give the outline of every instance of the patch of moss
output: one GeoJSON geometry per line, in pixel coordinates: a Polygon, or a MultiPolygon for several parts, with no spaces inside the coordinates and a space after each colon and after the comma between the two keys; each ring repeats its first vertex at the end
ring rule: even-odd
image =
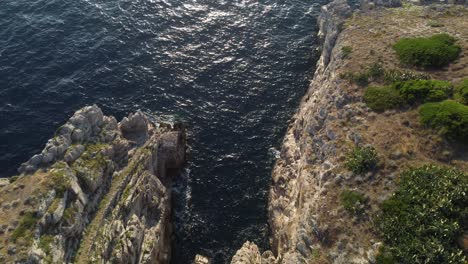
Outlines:
{"type": "Polygon", "coordinates": [[[382,213],[377,219],[377,227],[380,232],[385,244],[385,253],[379,263],[443,263],[464,264],[466,260],[462,250],[457,244],[457,240],[467,226],[468,211],[466,207],[468,200],[466,193],[468,189],[468,174],[454,169],[441,167],[433,165],[429,165],[418,168],[411,169],[402,173],[396,192],[391,198],[383,202],[381,206],[382,213]],[[390,262],[393,258],[396,262],[390,262]]]}
{"type": "Polygon", "coordinates": [[[458,57],[461,51],[461,47],[455,44],[455,38],[447,34],[437,34],[427,38],[422,37],[416,38],[401,38],[394,46],[394,48],[400,61],[404,64],[408,65],[426,67],[439,67],[447,65],[458,57]]]}
{"type": "Polygon", "coordinates": [[[349,190],[344,190],[340,195],[340,202],[343,207],[348,211],[354,213],[358,213],[362,212],[363,205],[365,204],[366,200],[366,198],[360,193],[355,191],[349,190]]]}
{"type": "Polygon", "coordinates": [[[51,245],[54,241],[54,237],[50,235],[44,235],[40,237],[38,245],[44,252],[46,255],[50,255],[51,251],[51,245]]]}
{"type": "Polygon", "coordinates": [[[70,225],[73,225],[75,221],[75,217],[77,212],[78,212],[77,208],[73,205],[70,205],[72,206],[66,208],[64,211],[63,216],[63,220],[70,225]]]}
{"type": "Polygon", "coordinates": [[[53,213],[56,211],[62,199],[60,198],[55,198],[49,207],[48,206],[47,212],[52,214],[53,213]]]}
{"type": "Polygon", "coordinates": [[[400,95],[399,91],[392,86],[385,86],[381,87],[370,87],[366,90],[363,98],[368,107],[377,112],[381,112],[386,110],[400,107],[404,102],[403,98],[400,95]]]}
{"type": "Polygon", "coordinates": [[[312,249],[311,258],[314,259],[319,259],[321,255],[321,253],[320,249],[312,249]]]}
{"type": "Polygon", "coordinates": [[[64,162],[58,162],[53,165],[53,166],[50,171],[49,176],[49,187],[55,189],[56,193],[56,197],[62,198],[66,190],[70,188],[71,182],[69,173],[70,173],[68,165],[64,162]]]}
{"type": "Polygon", "coordinates": [[[121,200],[124,201],[129,197],[130,193],[131,186],[129,185],[127,185],[123,192],[121,200]]]}
{"type": "Polygon", "coordinates": [[[12,232],[11,238],[15,243],[19,240],[23,240],[23,242],[30,243],[32,242],[33,234],[33,232],[39,219],[39,218],[35,213],[31,212],[26,212],[21,219],[19,224],[17,228],[12,232]]]}
{"type": "Polygon", "coordinates": [[[73,170],[75,171],[78,177],[86,182],[91,181],[100,176],[104,172],[107,167],[108,163],[108,158],[101,152],[109,145],[105,144],[97,143],[99,144],[90,144],[86,145],[86,149],[82,154],[72,165],[73,170]]]}
{"type": "Polygon", "coordinates": [[[434,103],[427,103],[421,106],[419,110],[420,120],[423,125],[439,130],[440,133],[450,138],[457,139],[464,142],[468,142],[468,106],[464,105],[452,100],[446,100],[446,101],[434,103]]]}

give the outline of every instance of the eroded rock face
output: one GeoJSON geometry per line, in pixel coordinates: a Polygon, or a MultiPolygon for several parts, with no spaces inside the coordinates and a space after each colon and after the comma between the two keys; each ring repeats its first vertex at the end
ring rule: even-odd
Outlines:
{"type": "Polygon", "coordinates": [[[334,69],[340,62],[334,52],[342,23],[352,13],[350,8],[345,1],[335,1],[323,7],[321,16],[319,17],[320,33],[324,41],[322,54],[309,90],[301,103],[300,110],[293,118],[294,122],[284,139],[280,158],[275,165],[272,175],[273,181],[269,197],[269,217],[272,234],[272,250],[277,257],[277,263],[308,263],[312,258],[311,245],[320,239],[321,231],[314,220],[313,207],[318,205],[313,201],[319,201],[316,196],[320,195],[321,189],[329,171],[333,169],[334,163],[333,159],[337,157],[336,147],[332,140],[336,137],[335,131],[327,131],[327,121],[332,118],[336,118],[333,113],[336,108],[343,108],[349,99],[345,93],[339,88],[341,84],[334,79],[334,69]],[[305,167],[313,168],[308,172],[305,167]]]}
{"type": "Polygon", "coordinates": [[[262,255],[260,252],[256,244],[252,242],[246,241],[243,245],[241,249],[239,249],[233,257],[231,263],[234,264],[272,264],[277,262],[271,251],[265,251],[262,255]]]}
{"type": "MultiPolygon", "coordinates": [[[[343,22],[351,15],[352,11],[346,1],[338,0],[323,6],[318,20],[319,28],[319,36],[323,42],[322,54],[317,64],[317,68],[311,85],[301,104],[299,112],[293,117],[293,123],[286,134],[280,156],[272,173],[273,182],[269,195],[269,219],[271,231],[271,248],[273,252],[267,251],[262,255],[255,244],[246,242],[232,259],[232,264],[251,263],[292,263],[308,263],[313,260],[310,247],[320,232],[314,222],[313,217],[308,214],[313,211],[303,208],[304,192],[310,192],[312,196],[319,194],[320,180],[332,167],[328,157],[336,154],[334,145],[328,143],[330,137],[334,137],[332,131],[323,133],[322,132],[329,114],[330,107],[343,107],[347,99],[340,89],[335,89],[340,84],[333,81],[333,69],[338,62],[334,60],[333,53],[343,22]],[[317,157],[317,177],[312,177],[302,174],[302,169],[309,161],[303,160],[305,155],[301,155],[309,142],[303,133],[313,136],[313,147],[317,157]]],[[[310,202],[314,198],[308,197],[310,202]]]]}
{"type": "MultiPolygon", "coordinates": [[[[397,132],[391,131],[397,127],[392,123],[375,125],[376,114],[371,111],[362,100],[362,88],[352,84],[339,75],[345,71],[360,72],[364,67],[349,68],[353,63],[344,59],[342,47],[352,45],[354,56],[366,56],[354,49],[358,45],[362,45],[351,32],[360,32],[360,40],[366,34],[381,33],[380,28],[387,28],[385,23],[378,28],[367,29],[364,24],[376,22],[373,18],[387,12],[396,18],[399,14],[376,6],[391,7],[401,5],[400,1],[364,1],[369,11],[364,10],[358,11],[357,16],[367,18],[355,24],[347,23],[343,32],[341,29],[344,21],[351,13],[349,6],[343,1],[335,1],[323,7],[319,21],[321,37],[323,41],[323,51],[310,86],[290,124],[284,139],[281,151],[272,173],[272,185],[270,189],[268,210],[271,233],[271,251],[275,254],[267,261],[255,245],[247,242],[232,259],[232,264],[243,263],[329,263],[342,264],[375,263],[377,254],[382,245],[375,231],[370,215],[375,215],[379,204],[390,196],[398,166],[403,169],[405,165],[396,165],[395,161],[403,158],[401,152],[385,150],[390,140],[380,145],[377,141],[394,133],[401,137],[404,133],[409,134],[415,132],[401,129],[397,132]],[[355,146],[365,146],[371,143],[379,148],[379,153],[385,161],[379,171],[360,175],[354,174],[345,168],[346,154],[355,146]],[[361,218],[345,211],[340,203],[340,191],[349,188],[362,192],[373,202],[368,209],[371,213],[361,218]],[[380,134],[379,139],[373,139],[377,132],[366,132],[371,128],[388,126],[380,134]]],[[[415,30],[411,23],[404,34],[397,24],[396,36],[402,36],[415,30]]],[[[392,42],[376,42],[375,46],[384,43],[390,46],[392,42]]],[[[383,116],[389,116],[396,113],[388,111],[383,116]]],[[[352,57],[353,62],[360,60],[360,57],[352,57]]],[[[427,153],[421,160],[427,161],[427,153]]],[[[372,49],[367,46],[360,46],[364,49],[372,49]]],[[[368,66],[375,62],[369,59],[368,66]]],[[[417,32],[421,35],[429,33],[417,32]]]]}
{"type": "Polygon", "coordinates": [[[62,126],[58,129],[55,137],[48,141],[43,151],[21,165],[19,170],[22,174],[16,181],[0,188],[0,201],[18,200],[17,207],[2,211],[17,221],[8,224],[8,219],[0,219],[1,226],[12,226],[3,235],[2,243],[10,245],[15,249],[1,248],[0,259],[6,263],[18,262],[47,263],[53,262],[62,263],[68,262],[87,263],[91,262],[104,263],[168,263],[170,256],[170,240],[171,228],[170,219],[171,207],[170,176],[166,173],[170,169],[178,169],[183,166],[185,159],[185,131],[180,127],[175,128],[168,124],[156,124],[150,121],[146,115],[140,111],[125,118],[119,123],[112,117],[105,116],[97,106],[88,106],[78,111],[62,126]]]}
{"type": "Polygon", "coordinates": [[[195,257],[193,264],[209,264],[211,263],[209,259],[206,257],[202,255],[197,254],[195,257]]]}

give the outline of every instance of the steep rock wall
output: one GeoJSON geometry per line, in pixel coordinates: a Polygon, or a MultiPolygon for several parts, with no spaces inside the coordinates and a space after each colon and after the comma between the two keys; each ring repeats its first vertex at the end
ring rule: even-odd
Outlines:
{"type": "Polygon", "coordinates": [[[4,263],[67,263],[71,262],[84,263],[168,263],[170,256],[170,244],[169,240],[171,228],[169,215],[171,211],[169,184],[171,180],[167,170],[181,168],[185,159],[185,134],[182,128],[153,122],[141,111],[124,118],[119,124],[113,117],[104,116],[98,106],[90,106],[77,111],[66,124],[60,127],[41,153],[34,156],[19,168],[21,175],[13,182],[4,186],[0,190],[1,212],[9,218],[2,218],[1,257],[4,263]]]}

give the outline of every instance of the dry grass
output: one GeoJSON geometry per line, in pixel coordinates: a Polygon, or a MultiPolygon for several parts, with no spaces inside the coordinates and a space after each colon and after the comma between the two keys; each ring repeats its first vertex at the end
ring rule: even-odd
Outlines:
{"type": "MultiPolygon", "coordinates": [[[[22,216],[27,212],[32,212],[36,210],[35,197],[44,193],[47,187],[48,174],[41,171],[39,171],[32,175],[19,177],[16,181],[0,189],[0,202],[2,206],[0,208],[0,225],[5,233],[0,235],[0,240],[2,247],[0,247],[0,253],[5,257],[4,261],[8,262],[9,260],[7,251],[9,246],[15,245],[16,244],[9,238],[21,220],[22,216]],[[14,207],[11,203],[15,203],[14,207]]],[[[23,250],[28,250],[27,245],[23,245],[16,243],[17,255],[21,255],[23,250]]]]}
{"type": "MultiPolygon", "coordinates": [[[[374,229],[373,218],[379,211],[379,204],[391,195],[400,172],[410,167],[431,163],[455,167],[468,172],[468,152],[467,147],[448,142],[420,125],[417,110],[413,108],[405,111],[394,111],[381,114],[375,113],[358,115],[364,121],[355,123],[338,120],[329,125],[339,131],[345,128],[359,133],[364,143],[373,145],[379,153],[381,162],[378,170],[361,177],[364,179],[356,181],[352,179],[334,183],[322,197],[322,201],[318,213],[318,222],[326,223],[326,231],[329,242],[322,245],[336,252],[338,242],[344,243],[347,252],[353,252],[360,256],[379,239],[374,229]],[[344,210],[340,204],[339,193],[345,189],[354,189],[364,194],[369,200],[365,214],[355,215],[344,210]]],[[[351,46],[352,52],[339,67],[338,73],[362,71],[375,63],[380,63],[387,69],[402,69],[428,73],[435,79],[441,79],[456,83],[468,75],[468,8],[459,6],[446,6],[442,8],[426,7],[416,7],[379,10],[354,15],[345,25],[344,30],[340,36],[338,51],[343,46],[351,46]],[[438,33],[448,33],[458,39],[457,43],[463,50],[459,59],[443,69],[426,71],[422,69],[406,68],[400,65],[392,47],[395,42],[402,37],[429,36],[438,33]],[[445,26],[439,27],[432,27],[428,24],[432,21],[436,21],[445,26]]],[[[361,99],[365,89],[343,81],[347,84],[341,87],[358,103],[361,99]]],[[[344,140],[336,153],[345,153],[351,149],[352,143],[344,140]]],[[[347,169],[339,168],[336,174],[345,173],[347,169]]]]}

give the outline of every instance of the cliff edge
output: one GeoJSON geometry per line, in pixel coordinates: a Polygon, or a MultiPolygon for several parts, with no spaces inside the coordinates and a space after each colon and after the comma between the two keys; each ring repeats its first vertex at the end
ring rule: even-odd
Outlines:
{"type": "Polygon", "coordinates": [[[105,116],[97,106],[88,106],[78,111],[62,126],[57,130],[55,136],[49,140],[41,153],[34,156],[19,168],[20,175],[13,177],[7,182],[3,181],[0,191],[1,215],[0,219],[1,235],[0,259],[2,263],[146,263],[168,263],[170,256],[171,171],[182,167],[185,160],[185,133],[182,127],[152,122],[149,117],[139,111],[126,117],[119,124],[113,116],[105,116]]]}
{"type": "MultiPolygon", "coordinates": [[[[462,6],[437,4],[425,6],[419,6],[398,1],[363,1],[361,10],[352,11],[345,1],[335,1],[323,7],[319,21],[323,50],[310,86],[290,124],[282,145],[281,154],[273,169],[268,209],[271,232],[271,250],[263,253],[252,243],[246,242],[233,258],[231,263],[376,263],[376,259],[383,249],[382,237],[376,229],[375,222],[381,212],[381,203],[394,195],[401,172],[426,164],[449,167],[462,171],[466,180],[468,150],[463,145],[443,137],[439,132],[421,125],[417,107],[411,106],[379,112],[371,110],[363,98],[368,87],[385,85],[383,78],[403,80],[414,79],[437,79],[457,85],[468,76],[466,49],[468,51],[467,7],[462,6]],[[438,69],[427,69],[410,67],[399,62],[392,47],[397,40],[406,37],[425,37],[438,33],[448,33],[456,39],[462,50],[459,58],[449,65],[438,69]],[[352,152],[370,149],[375,167],[363,172],[350,172],[349,161],[352,152]]],[[[459,237],[460,247],[467,249],[467,232],[459,237]]]]}

